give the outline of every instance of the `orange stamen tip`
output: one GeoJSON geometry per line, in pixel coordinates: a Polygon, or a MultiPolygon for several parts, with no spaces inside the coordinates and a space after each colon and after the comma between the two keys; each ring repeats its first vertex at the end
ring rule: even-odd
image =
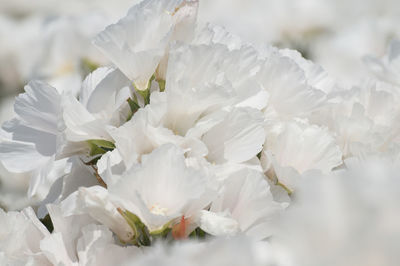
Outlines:
{"type": "Polygon", "coordinates": [[[175,240],[181,239],[185,239],[187,237],[186,234],[186,229],[187,221],[184,216],[182,216],[180,222],[177,224],[173,226],[172,231],[172,235],[175,240]]]}

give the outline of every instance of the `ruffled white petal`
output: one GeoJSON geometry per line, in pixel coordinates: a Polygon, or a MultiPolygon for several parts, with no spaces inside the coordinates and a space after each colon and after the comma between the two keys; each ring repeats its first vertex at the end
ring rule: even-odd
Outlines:
{"type": "Polygon", "coordinates": [[[231,161],[236,163],[240,163],[248,160],[255,156],[262,150],[262,146],[265,139],[265,133],[262,113],[255,109],[247,108],[234,108],[226,117],[223,121],[212,128],[206,133],[202,139],[207,146],[209,151],[207,157],[211,162],[220,163],[227,161],[231,161]]]}

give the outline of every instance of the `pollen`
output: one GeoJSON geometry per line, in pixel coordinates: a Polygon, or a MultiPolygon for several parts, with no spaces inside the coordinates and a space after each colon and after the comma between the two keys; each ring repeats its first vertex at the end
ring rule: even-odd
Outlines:
{"type": "Polygon", "coordinates": [[[157,204],[155,204],[150,207],[150,212],[157,215],[167,215],[168,209],[166,208],[164,208],[157,204]]]}

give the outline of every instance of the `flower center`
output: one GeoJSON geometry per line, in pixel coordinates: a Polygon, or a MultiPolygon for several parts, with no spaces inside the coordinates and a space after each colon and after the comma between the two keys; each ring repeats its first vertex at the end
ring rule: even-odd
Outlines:
{"type": "Polygon", "coordinates": [[[154,213],[152,214],[161,215],[167,215],[168,208],[164,208],[157,204],[153,204],[150,208],[150,212],[154,213]]]}

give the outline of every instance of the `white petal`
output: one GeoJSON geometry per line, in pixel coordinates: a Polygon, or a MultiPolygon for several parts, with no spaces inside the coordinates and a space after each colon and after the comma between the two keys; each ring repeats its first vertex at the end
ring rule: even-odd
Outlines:
{"type": "MultiPolygon", "coordinates": [[[[118,93],[121,89],[125,87],[129,87],[130,82],[126,78],[120,71],[110,68],[101,68],[96,70],[86,78],[83,85],[83,89],[91,90],[91,92],[88,96],[86,103],[80,99],[80,102],[86,107],[89,112],[94,113],[104,113],[111,114],[120,105],[117,102],[117,97],[118,93]]],[[[128,99],[130,95],[128,95],[124,101],[128,99]]]]}
{"type": "Polygon", "coordinates": [[[339,165],[342,163],[342,154],[334,139],[326,128],[322,128],[315,125],[308,125],[307,123],[291,122],[287,122],[283,127],[277,138],[267,138],[267,144],[266,149],[271,151],[272,155],[276,158],[277,163],[282,167],[290,166],[297,170],[300,173],[313,169],[317,169],[326,172],[339,165]]]}
{"type": "Polygon", "coordinates": [[[11,172],[18,173],[28,172],[40,167],[48,161],[49,157],[41,155],[36,149],[35,145],[32,143],[10,142],[3,141],[0,145],[0,158],[5,168],[11,172]]]}
{"type": "Polygon", "coordinates": [[[67,163],[66,159],[60,160],[55,161],[53,156],[49,160],[38,169],[32,173],[28,194],[29,197],[37,197],[43,200],[48,194],[52,185],[54,184],[54,182],[63,176],[68,172],[69,168],[67,167],[67,163]]]}
{"type": "Polygon", "coordinates": [[[65,133],[67,140],[75,142],[84,141],[92,139],[99,139],[112,140],[105,128],[107,121],[100,119],[98,119],[87,110],[81,103],[77,101],[74,97],[70,96],[65,98],[63,102],[63,107],[64,109],[63,116],[66,128],[65,133]]]}
{"type": "Polygon", "coordinates": [[[97,167],[99,175],[103,178],[104,182],[108,185],[112,183],[114,183],[118,180],[118,176],[122,175],[124,171],[125,173],[126,168],[118,149],[114,149],[113,151],[105,153],[98,161],[97,163],[97,167]]]}
{"type": "Polygon", "coordinates": [[[64,245],[62,233],[53,233],[41,241],[40,246],[40,247],[44,254],[50,262],[54,265],[74,265],[72,259],[69,255],[64,245]]]}
{"type": "Polygon", "coordinates": [[[137,5],[130,9],[127,15],[117,23],[109,26],[97,36],[94,42],[119,69],[131,80],[135,83],[139,90],[146,89],[148,81],[155,71],[160,61],[164,55],[174,24],[172,13],[179,1],[173,0],[162,1],[156,0],[150,0],[137,5]]]}
{"type": "Polygon", "coordinates": [[[25,88],[25,93],[19,95],[16,99],[14,107],[15,111],[29,126],[38,130],[54,134],[57,134],[58,130],[58,125],[61,112],[61,97],[56,89],[40,81],[31,81],[25,88]]]}
{"type": "Polygon", "coordinates": [[[200,171],[195,170],[186,166],[183,154],[183,150],[171,144],[166,144],[155,150],[150,154],[142,157],[142,166],[136,166],[129,170],[120,178],[116,184],[109,187],[109,190],[117,204],[139,216],[144,223],[148,226],[150,231],[159,229],[167,222],[182,215],[190,216],[207,205],[214,198],[213,193],[207,186],[205,175],[200,171]]]}
{"type": "Polygon", "coordinates": [[[224,121],[214,127],[204,135],[202,139],[209,149],[208,159],[213,162],[220,163],[226,160],[238,163],[246,161],[252,158],[261,151],[265,136],[262,113],[255,109],[247,108],[236,108],[228,114],[224,121]]]}
{"type": "Polygon", "coordinates": [[[272,195],[270,191],[269,185],[266,180],[262,177],[260,173],[250,170],[242,170],[232,175],[232,176],[225,180],[224,189],[220,197],[212,203],[210,211],[216,212],[220,212],[228,210],[231,214],[231,217],[237,221],[241,230],[246,233],[252,231],[254,227],[258,228],[257,233],[255,235],[259,240],[269,236],[272,231],[268,229],[271,225],[270,222],[273,216],[277,214],[282,208],[281,205],[273,201],[272,195]]]}
{"type": "Polygon", "coordinates": [[[217,236],[227,236],[236,235],[240,230],[238,222],[234,219],[231,218],[223,213],[215,213],[207,211],[202,210],[199,221],[199,227],[206,232],[212,235],[217,236]]]}
{"type": "Polygon", "coordinates": [[[301,68],[293,61],[287,57],[284,57],[273,54],[266,62],[259,74],[261,84],[270,94],[270,99],[269,104],[278,114],[287,115],[293,115],[297,116],[306,114],[316,109],[324,104],[326,99],[326,94],[322,91],[314,88],[309,85],[301,68]]]}
{"type": "MultiPolygon", "coordinates": [[[[59,243],[55,245],[56,251],[54,252],[60,252],[65,246],[65,252],[63,249],[62,253],[66,252],[71,261],[77,261],[76,251],[75,244],[76,246],[76,241],[81,234],[81,228],[87,225],[95,222],[92,218],[87,215],[82,215],[64,216],[59,205],[49,204],[47,208],[53,224],[54,228],[52,235],[55,235],[55,233],[60,233],[60,236],[57,236],[56,239],[52,240],[57,242],[62,241],[63,245],[59,244],[59,243]]],[[[51,247],[52,243],[48,243],[50,251],[54,250],[54,247],[51,247]]],[[[62,259],[67,255],[62,254],[62,259]]]]}
{"type": "Polygon", "coordinates": [[[76,192],[70,195],[66,200],[62,202],[61,207],[64,214],[66,216],[81,214],[88,214],[94,219],[100,222],[109,228],[115,233],[116,233],[121,240],[127,242],[134,236],[132,229],[127,223],[120,213],[117,210],[117,206],[114,205],[109,198],[107,190],[99,186],[96,186],[88,188],[81,188],[76,192]]]}
{"type": "Polygon", "coordinates": [[[139,255],[140,251],[136,246],[124,247],[114,244],[114,239],[111,232],[106,227],[92,224],[82,228],[82,236],[77,243],[77,249],[80,265],[105,265],[103,266],[112,265],[122,265],[123,262],[127,262],[139,255]]]}
{"type": "Polygon", "coordinates": [[[122,157],[127,168],[129,168],[133,163],[138,162],[143,154],[147,154],[163,144],[168,143],[179,143],[182,141],[182,137],[174,135],[172,131],[162,127],[155,127],[150,124],[149,117],[150,116],[147,108],[145,109],[141,109],[133,116],[131,120],[126,123],[122,126],[116,129],[110,130],[110,133],[115,141],[115,145],[122,157]]]}

